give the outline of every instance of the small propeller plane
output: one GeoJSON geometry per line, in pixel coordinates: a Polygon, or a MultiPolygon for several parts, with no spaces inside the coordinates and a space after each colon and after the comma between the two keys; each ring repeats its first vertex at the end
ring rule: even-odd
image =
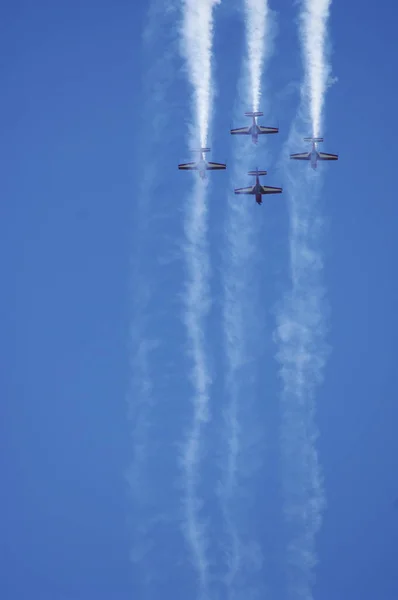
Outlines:
{"type": "Polygon", "coordinates": [[[196,150],[192,150],[192,152],[200,152],[200,157],[197,162],[183,163],[178,165],[178,169],[183,170],[197,170],[201,178],[204,179],[206,178],[206,170],[226,170],[226,164],[206,161],[205,157],[205,153],[209,152],[211,148],[201,148],[196,150]]]}
{"type": "Polygon", "coordinates": [[[311,151],[304,153],[291,154],[290,157],[291,159],[300,160],[311,160],[311,166],[314,170],[317,168],[317,164],[318,160],[325,161],[338,160],[338,155],[334,154],[329,154],[318,151],[316,146],[318,142],[323,142],[323,138],[309,137],[311,138],[304,138],[305,142],[312,142],[312,147],[311,151]]]}
{"type": "Polygon", "coordinates": [[[252,186],[244,188],[239,188],[234,190],[236,194],[242,194],[255,195],[255,199],[258,205],[262,205],[262,195],[281,193],[283,188],[264,186],[259,182],[259,177],[267,174],[267,171],[259,171],[258,168],[254,171],[249,171],[248,175],[256,177],[256,183],[252,186]]]}
{"type": "Polygon", "coordinates": [[[271,134],[278,133],[279,129],[278,128],[266,127],[257,124],[257,117],[263,116],[263,112],[245,112],[245,116],[252,117],[252,125],[247,127],[240,128],[229,130],[232,135],[252,135],[252,142],[257,145],[258,139],[258,135],[265,134],[271,134]]]}

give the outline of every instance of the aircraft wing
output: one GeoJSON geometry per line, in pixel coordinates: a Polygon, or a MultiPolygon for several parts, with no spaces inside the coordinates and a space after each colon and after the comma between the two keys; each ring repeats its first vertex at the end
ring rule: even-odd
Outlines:
{"type": "Polygon", "coordinates": [[[283,188],[265,186],[261,186],[261,193],[262,195],[269,194],[281,193],[283,188]]]}
{"type": "Polygon", "coordinates": [[[206,165],[206,169],[209,170],[222,170],[226,169],[226,164],[212,162],[208,162],[206,165]]]}
{"type": "Polygon", "coordinates": [[[251,127],[242,127],[244,128],[239,128],[230,130],[230,133],[233,134],[246,134],[246,135],[250,134],[251,127]]]}
{"type": "Polygon", "coordinates": [[[255,194],[254,187],[255,186],[249,186],[251,187],[239,188],[234,190],[235,192],[235,194],[255,194]]]}
{"type": "Polygon", "coordinates": [[[290,157],[291,159],[302,160],[310,160],[310,157],[311,153],[309,152],[305,153],[301,153],[291,154],[290,157]]]}
{"type": "Polygon", "coordinates": [[[318,159],[321,160],[338,160],[338,155],[325,153],[321,152],[318,152],[318,159]]]}
{"type": "Polygon", "coordinates": [[[270,127],[258,126],[259,128],[259,133],[262,134],[271,134],[278,133],[279,129],[277,128],[270,127]]]}
{"type": "Polygon", "coordinates": [[[190,163],[186,163],[180,164],[178,165],[178,169],[183,170],[198,170],[198,168],[197,163],[192,162],[190,163]]]}

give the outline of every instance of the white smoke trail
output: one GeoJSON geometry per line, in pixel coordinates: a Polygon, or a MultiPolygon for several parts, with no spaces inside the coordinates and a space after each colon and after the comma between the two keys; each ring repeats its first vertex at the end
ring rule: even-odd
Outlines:
{"type": "Polygon", "coordinates": [[[192,425],[188,433],[183,454],[183,463],[185,475],[185,518],[184,531],[192,551],[202,593],[206,591],[208,574],[208,562],[206,556],[206,544],[204,526],[200,521],[199,514],[201,506],[197,491],[198,481],[198,468],[200,463],[202,426],[208,420],[209,386],[209,377],[204,342],[203,321],[207,313],[209,301],[208,282],[208,260],[206,242],[207,217],[206,194],[206,189],[201,181],[197,180],[195,184],[194,192],[191,197],[185,227],[185,231],[187,240],[185,250],[187,258],[188,281],[185,299],[185,320],[190,346],[190,353],[193,363],[192,379],[194,387],[194,411],[192,425]]]}
{"type": "MultiPolygon", "coordinates": [[[[198,491],[202,428],[204,423],[208,420],[209,389],[209,378],[204,341],[203,326],[209,303],[208,278],[207,221],[207,186],[201,181],[197,179],[187,207],[185,226],[186,241],[185,254],[187,263],[188,279],[185,301],[185,320],[193,365],[192,377],[194,389],[194,411],[192,425],[188,433],[183,452],[183,465],[185,480],[185,516],[184,531],[192,552],[194,564],[198,574],[201,595],[206,596],[208,583],[208,560],[206,554],[206,539],[204,525],[200,518],[201,503],[198,491]]],[[[183,4],[182,49],[186,62],[188,75],[193,91],[193,126],[192,137],[199,140],[202,148],[208,144],[210,119],[212,104],[212,69],[213,8],[220,0],[185,0],[183,4]]]]}
{"type": "Polygon", "coordinates": [[[309,96],[310,104],[310,113],[312,124],[312,133],[313,137],[317,137],[321,136],[322,114],[325,94],[330,73],[330,68],[325,55],[325,43],[327,36],[327,22],[329,14],[330,5],[332,0],[304,0],[302,11],[300,16],[301,24],[302,49],[306,72],[306,85],[309,96]]]}
{"type": "Polygon", "coordinates": [[[225,426],[224,438],[227,445],[226,463],[223,467],[224,476],[220,483],[219,492],[228,540],[227,550],[228,572],[226,581],[228,588],[228,593],[230,597],[236,586],[236,579],[242,568],[242,543],[239,533],[239,526],[234,519],[232,506],[236,505],[237,497],[236,491],[241,482],[240,462],[243,442],[242,437],[246,433],[241,430],[240,418],[242,395],[250,389],[250,383],[242,381],[242,372],[246,363],[252,361],[248,341],[250,327],[248,320],[253,313],[253,298],[250,294],[250,271],[247,264],[254,256],[253,237],[253,217],[250,213],[247,198],[239,199],[228,197],[227,245],[224,270],[224,294],[223,317],[224,339],[226,358],[226,389],[228,396],[228,403],[224,412],[225,426]]]}
{"type": "Polygon", "coordinates": [[[212,74],[211,70],[213,27],[213,8],[222,0],[183,0],[183,22],[182,26],[183,46],[183,52],[186,58],[189,78],[192,85],[194,98],[194,113],[195,132],[199,137],[201,147],[205,147],[208,139],[210,112],[212,103],[212,74]]]}
{"type": "MultiPolygon", "coordinates": [[[[247,59],[248,63],[250,88],[252,97],[251,100],[252,110],[256,112],[259,111],[261,96],[261,81],[265,56],[266,45],[265,41],[270,33],[268,28],[270,11],[267,0],[245,0],[246,29],[247,47],[247,59]]],[[[269,44],[266,48],[269,49],[269,44]]]]}
{"type": "Polygon", "coordinates": [[[153,367],[152,353],[162,342],[147,331],[154,314],[148,315],[150,300],[156,293],[156,283],[153,277],[153,269],[158,257],[153,253],[150,220],[153,216],[154,207],[149,201],[154,192],[154,183],[163,148],[164,133],[171,115],[165,108],[169,103],[169,95],[174,76],[174,61],[178,53],[176,33],[172,25],[175,20],[175,7],[169,4],[165,13],[165,0],[151,0],[142,37],[142,49],[146,62],[143,80],[143,101],[144,120],[148,124],[147,135],[140,139],[140,154],[142,158],[139,174],[139,192],[134,199],[134,228],[132,232],[133,248],[131,263],[131,304],[130,351],[131,379],[127,397],[128,416],[131,426],[131,460],[126,476],[131,496],[131,559],[134,572],[134,581],[141,598],[152,597],[151,588],[161,578],[160,574],[153,571],[153,553],[156,549],[153,540],[153,530],[155,522],[162,510],[162,506],[154,500],[153,488],[157,487],[157,478],[150,475],[153,458],[153,411],[156,404],[154,397],[154,387],[159,386],[159,380],[153,367]],[[159,47],[168,48],[160,54],[159,47]]]}
{"type": "MultiPolygon", "coordinates": [[[[255,464],[255,455],[259,456],[252,385],[256,378],[255,367],[255,358],[258,348],[260,312],[257,283],[255,279],[258,228],[256,211],[261,209],[255,204],[254,197],[229,194],[226,233],[226,250],[224,254],[223,282],[224,286],[223,320],[226,363],[226,387],[228,402],[225,411],[225,429],[224,436],[227,446],[226,462],[223,466],[224,476],[220,483],[219,493],[228,541],[227,550],[228,573],[226,579],[228,596],[232,598],[243,593],[252,598],[263,595],[254,573],[263,567],[260,546],[256,541],[256,533],[250,529],[250,523],[241,517],[236,509],[238,501],[259,464],[255,464]],[[255,454],[252,447],[257,444],[255,454]]],[[[242,69],[243,74],[238,84],[240,100],[234,112],[237,119],[241,119],[249,104],[253,111],[259,111],[262,88],[262,79],[265,65],[273,46],[273,15],[266,0],[245,0],[246,54],[242,69]]],[[[267,168],[262,164],[257,164],[251,138],[233,138],[234,148],[232,174],[230,187],[242,187],[247,179],[247,171],[256,167],[267,168]]],[[[267,144],[265,137],[259,143],[267,144]]]]}
{"type": "MultiPolygon", "coordinates": [[[[284,494],[284,513],[290,540],[287,551],[289,599],[308,600],[312,598],[313,567],[316,563],[315,538],[321,523],[321,516],[325,501],[321,474],[316,447],[316,441],[318,434],[315,422],[315,389],[321,380],[327,352],[325,341],[324,293],[321,281],[321,274],[323,266],[319,242],[322,226],[319,208],[319,184],[313,173],[307,171],[298,175],[288,170],[284,191],[289,204],[290,228],[290,255],[292,288],[278,314],[276,338],[279,345],[277,357],[281,364],[280,373],[283,381],[281,439],[282,469],[282,483],[284,494]]],[[[291,139],[300,137],[292,134],[291,139]]]]}
{"type": "MultiPolygon", "coordinates": [[[[322,228],[320,201],[321,180],[307,165],[297,165],[286,163],[286,179],[285,192],[289,204],[291,289],[278,315],[276,337],[279,347],[277,356],[281,364],[281,375],[283,382],[281,440],[283,471],[284,511],[290,539],[287,550],[289,597],[304,600],[312,599],[313,570],[316,563],[315,537],[320,527],[325,500],[322,476],[316,446],[318,433],[315,421],[315,390],[321,381],[328,349],[325,340],[325,317],[324,294],[321,277],[323,266],[320,239],[322,228]]],[[[299,146],[309,124],[312,124],[312,135],[320,136],[324,99],[330,68],[325,55],[326,24],[331,0],[304,0],[300,17],[305,75],[301,93],[301,106],[284,151],[286,156],[299,146]]]]}

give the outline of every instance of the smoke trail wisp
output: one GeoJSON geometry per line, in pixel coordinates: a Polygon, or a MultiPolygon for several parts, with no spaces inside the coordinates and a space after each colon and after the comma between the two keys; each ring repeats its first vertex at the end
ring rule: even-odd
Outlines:
{"type": "Polygon", "coordinates": [[[318,185],[312,173],[299,177],[289,174],[285,188],[289,203],[290,223],[290,251],[292,287],[278,316],[276,337],[279,345],[277,357],[281,364],[281,375],[283,383],[281,436],[282,482],[284,497],[284,513],[289,541],[287,548],[287,581],[289,597],[308,600],[312,598],[313,569],[316,563],[315,538],[321,523],[321,516],[325,501],[321,474],[316,447],[317,429],[315,422],[315,388],[321,380],[327,351],[324,339],[325,331],[323,298],[324,294],[321,281],[322,262],[319,241],[321,222],[318,206],[318,185]]]}
{"type": "Polygon", "coordinates": [[[247,322],[247,315],[253,314],[253,307],[249,293],[250,277],[247,268],[247,263],[253,256],[252,227],[251,216],[244,205],[233,198],[229,204],[227,231],[227,253],[225,257],[226,264],[224,268],[224,299],[223,316],[224,336],[227,370],[226,388],[228,400],[224,415],[225,423],[224,437],[227,447],[226,462],[223,469],[224,475],[219,487],[220,497],[228,540],[227,548],[228,574],[226,580],[230,596],[235,586],[237,576],[241,568],[242,552],[242,544],[239,533],[239,527],[234,518],[232,506],[236,504],[237,497],[236,490],[240,483],[240,461],[242,449],[242,434],[240,422],[240,415],[242,395],[250,389],[249,381],[242,381],[242,372],[246,363],[251,361],[248,339],[250,326],[247,322]]]}
{"type": "Polygon", "coordinates": [[[183,462],[185,477],[185,513],[186,521],[184,525],[185,534],[193,552],[194,562],[196,566],[202,591],[206,590],[208,565],[206,555],[206,542],[204,532],[204,526],[200,521],[199,514],[201,506],[197,491],[198,481],[198,470],[200,461],[202,425],[208,420],[209,384],[209,378],[204,344],[203,321],[207,312],[209,299],[208,290],[208,263],[206,243],[206,214],[207,210],[205,200],[206,190],[201,181],[197,181],[190,202],[188,217],[185,224],[188,279],[185,301],[185,323],[188,334],[191,358],[193,363],[192,378],[194,389],[194,411],[192,424],[189,430],[183,454],[183,462]]]}
{"type": "MultiPolygon", "coordinates": [[[[201,501],[198,493],[202,429],[208,418],[209,392],[209,378],[203,329],[209,303],[208,278],[207,223],[207,186],[201,181],[197,179],[187,204],[185,221],[187,278],[184,321],[187,329],[190,355],[193,363],[192,376],[194,391],[192,424],[188,432],[184,447],[182,460],[184,475],[184,504],[185,512],[184,533],[192,551],[193,561],[198,574],[201,596],[206,595],[208,583],[208,562],[206,550],[205,526],[200,517],[201,501]]],[[[213,8],[219,0],[186,0],[183,4],[182,49],[185,58],[189,80],[193,91],[193,126],[191,132],[192,142],[200,141],[201,148],[208,144],[210,118],[212,102],[212,69],[213,8]]]]}
{"type": "Polygon", "coordinates": [[[131,510],[129,517],[131,534],[131,557],[136,593],[144,599],[152,597],[162,578],[162,573],[153,569],[153,564],[159,554],[159,539],[154,543],[154,526],[164,509],[157,490],[160,485],[159,476],[153,464],[158,464],[157,456],[161,442],[154,434],[156,423],[155,415],[159,400],[158,394],[164,375],[154,368],[153,354],[163,343],[151,323],[159,317],[158,309],[151,300],[158,295],[158,260],[168,249],[162,232],[155,232],[154,220],[161,215],[162,207],[150,201],[155,191],[156,174],[166,148],[165,137],[169,140],[174,136],[172,131],[165,135],[169,121],[172,117],[170,106],[171,89],[174,79],[175,61],[178,54],[177,35],[175,28],[176,8],[170,5],[165,12],[165,0],[150,0],[145,24],[142,34],[142,52],[144,63],[142,86],[142,101],[146,135],[140,136],[140,151],[135,178],[138,182],[138,190],[133,199],[133,211],[131,274],[130,383],[127,398],[128,415],[131,431],[131,453],[130,464],[126,474],[130,492],[131,510]]]}
{"type": "MultiPolygon", "coordinates": [[[[254,198],[250,196],[237,196],[229,194],[227,203],[226,248],[224,255],[223,281],[224,287],[223,320],[226,367],[226,390],[228,399],[224,414],[225,425],[224,436],[227,449],[219,491],[227,538],[227,575],[226,580],[228,597],[232,598],[241,593],[254,597],[263,593],[254,575],[262,566],[260,546],[249,519],[242,518],[239,501],[258,465],[254,457],[260,454],[258,444],[253,454],[253,448],[258,438],[256,429],[253,386],[256,379],[256,356],[258,348],[259,331],[258,327],[260,311],[257,284],[255,276],[258,227],[253,209],[254,198]]],[[[242,75],[238,84],[239,101],[235,108],[236,119],[241,119],[248,107],[255,111],[259,111],[262,89],[262,80],[265,62],[270,54],[273,42],[271,13],[266,0],[245,0],[246,54],[242,67],[242,75]]],[[[254,148],[250,138],[233,139],[234,148],[232,174],[230,188],[242,186],[248,171],[256,166],[254,148]]]]}
{"type": "MultiPolygon", "coordinates": [[[[283,472],[284,508],[289,540],[287,551],[289,597],[308,600],[312,598],[313,571],[316,561],[315,537],[320,527],[325,500],[322,477],[316,446],[318,433],[315,421],[315,391],[322,379],[327,350],[325,339],[325,316],[324,293],[321,276],[323,267],[320,239],[322,228],[320,202],[321,180],[311,169],[303,169],[289,161],[286,167],[286,181],[285,190],[288,200],[290,223],[290,251],[291,289],[279,313],[276,336],[279,346],[278,355],[283,383],[282,407],[281,444],[283,472]]],[[[324,100],[330,69],[325,52],[326,28],[331,0],[304,0],[300,14],[302,49],[305,74],[301,94],[301,105],[284,151],[286,155],[299,145],[308,125],[312,126],[312,136],[319,137],[324,100]]]]}

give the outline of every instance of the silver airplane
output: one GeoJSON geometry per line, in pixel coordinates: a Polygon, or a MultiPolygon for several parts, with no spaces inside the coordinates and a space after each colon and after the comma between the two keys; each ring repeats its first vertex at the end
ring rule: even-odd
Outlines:
{"type": "Polygon", "coordinates": [[[304,138],[305,142],[312,142],[312,147],[311,151],[303,153],[291,154],[289,158],[296,160],[311,160],[311,166],[314,170],[317,168],[317,164],[318,160],[325,161],[338,160],[338,155],[334,154],[329,154],[318,151],[316,146],[318,142],[323,142],[323,138],[309,137],[311,138],[304,138]]]}
{"type": "Polygon", "coordinates": [[[256,177],[256,181],[254,185],[248,187],[235,189],[235,194],[240,194],[255,195],[256,204],[261,205],[262,203],[262,195],[281,193],[283,188],[264,186],[260,184],[259,177],[267,174],[267,171],[259,171],[258,168],[254,171],[249,171],[248,175],[256,177]]]}
{"type": "Polygon", "coordinates": [[[252,143],[257,144],[258,140],[258,136],[264,134],[271,134],[278,133],[279,129],[278,128],[266,127],[257,124],[257,117],[263,116],[263,112],[245,112],[245,116],[252,117],[252,125],[247,127],[233,129],[229,130],[232,135],[252,135],[252,143]]]}
{"type": "Polygon", "coordinates": [[[192,150],[192,152],[200,152],[200,159],[196,162],[182,163],[178,165],[178,170],[194,170],[198,171],[201,178],[204,179],[206,178],[206,170],[226,170],[226,164],[206,161],[205,157],[205,153],[209,152],[211,148],[201,148],[196,150],[192,150]]]}

